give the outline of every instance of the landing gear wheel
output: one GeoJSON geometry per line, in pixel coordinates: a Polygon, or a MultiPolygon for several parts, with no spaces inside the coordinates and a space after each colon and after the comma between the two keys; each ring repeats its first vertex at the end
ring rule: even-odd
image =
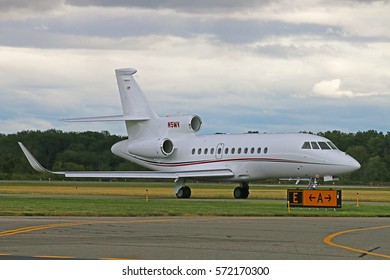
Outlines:
{"type": "Polygon", "coordinates": [[[185,198],[190,198],[191,196],[191,191],[190,187],[186,186],[184,186],[185,192],[185,198]]]}
{"type": "Polygon", "coordinates": [[[241,198],[243,199],[247,199],[249,195],[249,189],[245,188],[242,188],[242,193],[241,198]]]}
{"type": "Polygon", "coordinates": [[[179,188],[176,194],[176,197],[179,198],[190,198],[191,194],[191,190],[188,186],[184,186],[180,188],[179,188]]]}
{"type": "Polygon", "coordinates": [[[239,199],[241,198],[242,192],[242,188],[240,187],[236,187],[234,190],[234,198],[239,199]]]}
{"type": "Polygon", "coordinates": [[[249,195],[249,187],[246,183],[245,186],[236,187],[234,190],[234,198],[239,199],[247,199],[249,195]]]}

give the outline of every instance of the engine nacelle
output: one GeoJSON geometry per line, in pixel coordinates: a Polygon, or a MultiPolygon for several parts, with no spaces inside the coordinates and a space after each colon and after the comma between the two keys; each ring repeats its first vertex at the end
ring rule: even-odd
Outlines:
{"type": "Polygon", "coordinates": [[[128,149],[129,153],[140,156],[144,157],[155,158],[164,158],[170,156],[174,151],[174,145],[172,141],[167,138],[162,139],[153,139],[139,140],[132,142],[128,145],[128,149]]]}
{"type": "Polygon", "coordinates": [[[200,117],[196,115],[186,115],[182,116],[168,116],[164,118],[164,122],[165,120],[167,124],[166,124],[168,129],[173,132],[186,133],[190,132],[195,133],[199,131],[202,125],[202,121],[200,117]]]}

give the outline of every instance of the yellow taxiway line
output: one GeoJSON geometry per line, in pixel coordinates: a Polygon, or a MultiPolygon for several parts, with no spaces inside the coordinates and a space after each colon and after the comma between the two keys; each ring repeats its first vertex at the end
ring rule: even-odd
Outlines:
{"type": "Polygon", "coordinates": [[[360,253],[388,259],[390,259],[390,255],[382,254],[356,248],[355,248],[340,244],[337,244],[332,241],[332,239],[338,236],[349,233],[361,231],[374,230],[388,228],[390,228],[390,225],[383,225],[385,226],[380,226],[367,228],[363,228],[347,230],[334,233],[330,235],[323,239],[323,242],[330,246],[336,247],[360,253]]]}

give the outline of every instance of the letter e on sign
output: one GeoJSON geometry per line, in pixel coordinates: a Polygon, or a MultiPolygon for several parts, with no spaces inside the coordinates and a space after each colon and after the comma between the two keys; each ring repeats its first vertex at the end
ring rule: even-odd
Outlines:
{"type": "Polygon", "coordinates": [[[287,192],[288,201],[289,201],[291,207],[295,207],[302,206],[303,192],[303,190],[294,190],[291,189],[287,190],[287,192]]]}

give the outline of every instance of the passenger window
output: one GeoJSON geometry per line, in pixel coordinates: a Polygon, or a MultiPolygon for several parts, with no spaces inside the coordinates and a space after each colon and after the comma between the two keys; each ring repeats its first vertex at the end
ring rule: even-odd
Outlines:
{"type": "Polygon", "coordinates": [[[218,151],[217,151],[219,155],[222,153],[222,149],[220,148],[218,148],[218,151]]]}
{"type": "Polygon", "coordinates": [[[194,155],[196,150],[194,147],[192,150],[192,154],[194,155]]]}
{"type": "Polygon", "coordinates": [[[317,142],[311,142],[312,148],[315,149],[320,149],[319,144],[318,146],[317,142]]]}
{"type": "Polygon", "coordinates": [[[225,150],[225,154],[228,154],[229,149],[227,147],[225,150]]]}
{"type": "Polygon", "coordinates": [[[330,147],[334,150],[338,150],[338,148],[331,142],[327,142],[330,147]]]}
{"type": "Polygon", "coordinates": [[[267,154],[268,152],[268,147],[265,147],[264,150],[264,154],[267,154]]]}
{"type": "Polygon", "coordinates": [[[241,150],[243,149],[239,148],[238,147],[238,152],[237,150],[238,154],[241,154],[241,150]]]}
{"type": "Polygon", "coordinates": [[[208,149],[206,148],[205,147],[204,154],[206,155],[208,153],[208,149]]]}
{"type": "Polygon", "coordinates": [[[235,152],[235,148],[232,148],[231,150],[231,154],[234,154],[235,152]]]}
{"type": "Polygon", "coordinates": [[[200,155],[202,150],[200,147],[198,150],[198,154],[200,155]]]}
{"type": "Polygon", "coordinates": [[[244,151],[245,154],[249,153],[248,152],[248,148],[245,148],[244,151]]]}
{"type": "Polygon", "coordinates": [[[331,149],[326,142],[318,142],[318,143],[322,150],[330,150],[331,149]]]}
{"type": "Polygon", "coordinates": [[[214,148],[211,148],[210,153],[213,154],[214,154],[214,148]]]}
{"type": "Polygon", "coordinates": [[[255,148],[253,146],[251,149],[251,154],[254,154],[255,148]]]}
{"type": "Polygon", "coordinates": [[[302,149],[311,149],[310,143],[309,142],[305,142],[302,146],[302,149]]]}
{"type": "Polygon", "coordinates": [[[260,146],[257,150],[257,153],[260,154],[261,153],[261,149],[260,146]]]}

